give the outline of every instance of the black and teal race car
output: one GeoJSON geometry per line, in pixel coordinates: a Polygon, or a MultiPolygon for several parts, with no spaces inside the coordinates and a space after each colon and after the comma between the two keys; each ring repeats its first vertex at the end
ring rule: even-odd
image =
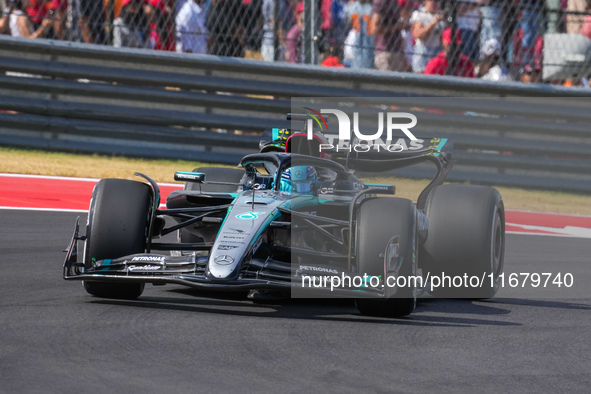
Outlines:
{"type": "Polygon", "coordinates": [[[83,280],[86,292],[99,297],[133,299],[140,296],[146,284],[175,284],[220,291],[250,291],[253,298],[270,294],[303,297],[336,296],[353,298],[362,314],[397,317],[410,314],[415,309],[416,300],[437,276],[476,276],[483,279],[478,286],[429,288],[434,295],[449,297],[486,298],[496,295],[503,267],[505,224],[503,202],[499,192],[488,186],[442,185],[453,164],[448,153],[442,150],[446,140],[434,139],[424,141],[424,147],[392,153],[334,152],[315,153],[323,138],[308,139],[305,134],[273,130],[262,139],[261,152],[245,156],[237,168],[205,167],[175,174],[175,180],[187,182],[185,188],[168,195],[165,209],[160,208],[159,186],[146,175],[135,173],[146,182],[117,179],[102,179],[93,191],[84,237],[80,235],[77,221],[64,265],[63,275],[66,280],[83,280]],[[366,184],[354,175],[356,169],[393,169],[426,161],[434,163],[438,172],[416,201],[394,197],[395,185],[366,184]],[[82,245],[82,257],[78,256],[78,242],[82,245]]]}

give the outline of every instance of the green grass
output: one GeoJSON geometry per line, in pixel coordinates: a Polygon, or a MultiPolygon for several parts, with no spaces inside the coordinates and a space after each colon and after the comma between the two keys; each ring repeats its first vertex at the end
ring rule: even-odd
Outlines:
{"type": "MultiPolygon", "coordinates": [[[[93,154],[89,155],[0,147],[0,173],[12,173],[46,175],[79,177],[139,179],[133,173],[137,171],[148,175],[157,181],[174,183],[173,175],[175,171],[190,171],[195,167],[216,165],[216,164],[178,160],[160,160],[119,157],[93,154]]],[[[507,209],[527,210],[570,214],[591,215],[591,196],[548,191],[525,190],[501,186],[497,188],[503,197],[507,209]]],[[[396,184],[397,196],[416,200],[420,192],[426,185],[427,181],[383,177],[363,179],[368,182],[396,184]]]]}

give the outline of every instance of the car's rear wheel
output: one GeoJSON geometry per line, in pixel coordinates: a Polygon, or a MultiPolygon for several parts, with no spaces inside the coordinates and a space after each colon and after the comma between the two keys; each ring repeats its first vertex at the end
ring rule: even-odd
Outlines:
{"type": "Polygon", "coordinates": [[[504,265],[505,227],[505,217],[503,201],[498,191],[490,187],[469,185],[446,185],[436,187],[429,196],[425,210],[429,221],[429,227],[427,239],[420,252],[420,265],[424,273],[429,272],[433,275],[460,276],[472,279],[472,283],[462,283],[461,287],[448,286],[436,288],[432,293],[440,297],[463,298],[489,298],[494,296],[499,288],[499,281],[504,265]]]}
{"type": "MultiPolygon", "coordinates": [[[[111,258],[116,258],[128,255],[145,252],[150,211],[152,202],[152,195],[150,187],[146,184],[134,181],[117,179],[103,179],[94,188],[89,210],[87,228],[87,238],[84,253],[84,259],[85,269],[90,269],[93,261],[111,258]]],[[[94,281],[84,281],[84,287],[88,293],[98,297],[124,299],[135,299],[143,293],[144,283],[125,283],[94,281]]]]}
{"type": "MultiPolygon", "coordinates": [[[[417,245],[416,220],[416,209],[413,203],[409,200],[397,198],[375,198],[363,202],[358,211],[357,218],[357,271],[358,275],[382,276],[383,281],[388,279],[383,277],[386,271],[398,271],[396,276],[408,278],[416,276],[416,249],[417,245]],[[395,237],[398,237],[397,242],[398,246],[394,245],[395,237]],[[387,257],[393,258],[387,261],[387,257]]],[[[365,315],[392,317],[401,317],[412,313],[416,304],[416,283],[408,280],[405,286],[396,288],[396,292],[393,297],[387,299],[379,298],[356,298],[356,305],[360,312],[365,315]]],[[[385,289],[387,294],[395,289],[385,289]]],[[[383,282],[384,286],[388,286],[388,282],[383,282]]]]}

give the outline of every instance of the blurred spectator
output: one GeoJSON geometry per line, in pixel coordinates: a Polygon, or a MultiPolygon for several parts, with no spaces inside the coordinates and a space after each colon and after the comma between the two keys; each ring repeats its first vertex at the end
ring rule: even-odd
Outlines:
{"type": "Polygon", "coordinates": [[[566,87],[570,87],[577,86],[580,84],[579,81],[574,80],[571,78],[570,78],[563,81],[562,86],[566,87]]]}
{"type": "Polygon", "coordinates": [[[374,32],[371,32],[371,23],[373,8],[369,0],[359,0],[348,5],[345,12],[349,19],[352,28],[354,40],[352,45],[353,53],[352,63],[349,67],[356,68],[373,68],[374,64],[374,32]]]}
{"type": "Polygon", "coordinates": [[[444,14],[439,10],[439,2],[434,0],[425,0],[420,8],[412,13],[410,23],[412,26],[411,32],[415,40],[412,68],[414,72],[422,73],[430,60],[440,52],[441,48],[441,36],[445,28],[444,14]]]}
{"type": "Polygon", "coordinates": [[[514,0],[476,0],[483,5],[480,9],[482,17],[482,21],[480,31],[480,43],[482,46],[486,42],[493,39],[500,43],[502,39],[501,11],[504,2],[511,1],[514,0]]]}
{"type": "Polygon", "coordinates": [[[176,48],[177,52],[183,52],[205,54],[207,53],[207,43],[208,31],[206,25],[206,16],[205,11],[200,7],[204,0],[187,0],[179,11],[176,17],[176,31],[177,37],[176,48]]]}
{"type": "Polygon", "coordinates": [[[375,67],[380,70],[401,71],[407,71],[410,69],[405,57],[403,44],[400,32],[405,25],[405,21],[400,21],[399,7],[397,1],[389,0],[373,0],[373,9],[372,22],[368,31],[369,35],[374,35],[375,45],[375,67]]]}
{"type": "Polygon", "coordinates": [[[28,5],[28,0],[10,0],[10,11],[8,20],[10,33],[12,37],[43,38],[47,32],[51,27],[52,23],[51,19],[47,18],[43,20],[36,30],[25,11],[28,5]]]}
{"type": "MultiPolygon", "coordinates": [[[[591,39],[591,14],[590,16],[589,14],[584,16],[582,27],[579,33],[591,39]]],[[[585,10],[587,13],[591,12],[591,0],[587,0],[587,2],[585,10]]]]}
{"type": "Polygon", "coordinates": [[[118,47],[149,48],[149,41],[148,26],[146,25],[147,19],[142,6],[143,0],[123,0],[119,18],[115,19],[113,26],[113,46],[118,47]]]}
{"type": "Polygon", "coordinates": [[[541,69],[539,68],[535,68],[531,66],[528,64],[523,67],[520,71],[520,80],[525,83],[537,83],[541,82],[541,69]]]}
{"type": "MultiPolygon", "coordinates": [[[[443,31],[442,37],[443,51],[438,54],[437,56],[430,60],[424,70],[424,74],[433,75],[446,75],[448,67],[447,56],[458,56],[456,69],[449,75],[474,78],[474,68],[472,63],[468,57],[460,53],[454,54],[450,53],[451,47],[451,40],[452,32],[450,28],[448,28],[443,31]]],[[[457,33],[456,44],[461,46],[462,42],[460,37],[459,30],[457,33]]]]}
{"type": "Polygon", "coordinates": [[[523,32],[523,37],[520,43],[520,47],[517,56],[514,60],[517,64],[524,65],[531,63],[533,55],[536,37],[538,33],[538,20],[541,9],[544,0],[521,0],[521,19],[519,23],[519,27],[523,32]]]}
{"type": "Polygon", "coordinates": [[[105,23],[104,8],[102,0],[71,0],[72,30],[72,37],[73,41],[96,44],[106,44],[106,39],[104,27],[105,23]]]}
{"type": "Polygon", "coordinates": [[[480,38],[478,33],[480,28],[481,18],[480,8],[476,2],[478,0],[463,0],[463,2],[458,3],[457,10],[456,25],[460,32],[462,40],[462,44],[460,48],[461,53],[467,56],[472,61],[478,60],[480,48],[480,38]]]}
{"type": "MultiPolygon", "coordinates": [[[[409,66],[409,68],[412,68],[411,66],[413,61],[414,47],[414,39],[411,32],[412,26],[410,19],[413,12],[413,4],[411,0],[397,0],[400,7],[400,18],[404,23],[402,28],[400,32],[403,43],[403,48],[407,63],[409,66]]],[[[412,71],[411,69],[408,71],[412,71]]]]}
{"type": "Polygon", "coordinates": [[[480,55],[480,61],[475,70],[476,77],[486,80],[493,81],[506,81],[510,80],[507,68],[500,65],[501,46],[498,40],[494,39],[490,39],[481,46],[480,55]]]}
{"type": "Polygon", "coordinates": [[[26,13],[28,14],[30,22],[33,24],[34,28],[37,28],[45,18],[48,12],[48,0],[28,0],[28,6],[26,6],[26,13]]]}
{"type": "Polygon", "coordinates": [[[320,6],[321,23],[320,30],[322,33],[323,37],[328,37],[329,33],[333,27],[333,16],[332,12],[333,0],[319,0],[320,6]]]}
{"type": "Polygon", "coordinates": [[[321,42],[319,47],[325,47],[330,53],[330,47],[338,42],[342,42],[345,32],[345,26],[346,18],[344,14],[344,7],[347,3],[343,0],[319,0],[321,21],[320,30],[319,28],[321,42]]]}
{"type": "Polygon", "coordinates": [[[175,51],[176,49],[174,38],[172,19],[170,15],[170,10],[166,5],[164,0],[145,0],[143,8],[149,28],[149,34],[148,38],[150,48],[156,50],[175,51]]]}
{"type": "MultiPolygon", "coordinates": [[[[261,54],[264,61],[274,61],[275,59],[274,37],[275,31],[275,5],[278,4],[279,8],[278,12],[280,20],[278,22],[278,40],[280,45],[285,35],[285,30],[282,21],[286,19],[288,14],[287,12],[288,6],[287,0],[263,0],[262,8],[262,12],[264,20],[263,31],[263,35],[261,47],[261,54]]],[[[281,59],[280,54],[277,59],[281,59]]]]}
{"type": "Polygon", "coordinates": [[[302,1],[297,5],[296,12],[296,21],[287,34],[286,39],[286,61],[293,63],[302,63],[302,34],[304,15],[304,5],[302,1]]]}
{"type": "Polygon", "coordinates": [[[52,19],[53,23],[52,26],[53,30],[52,33],[51,38],[63,40],[63,39],[67,39],[67,34],[66,25],[68,14],[68,0],[53,0],[48,3],[48,17],[52,19]]]}
{"type": "Polygon", "coordinates": [[[243,0],[245,13],[242,17],[244,18],[245,40],[244,53],[244,57],[247,58],[259,60],[263,60],[261,53],[261,45],[263,36],[264,20],[262,12],[262,0],[243,0]]]}
{"type": "Polygon", "coordinates": [[[209,42],[209,53],[218,56],[222,56],[243,57],[246,41],[244,21],[245,10],[241,0],[216,0],[211,6],[208,13],[206,27],[210,33],[209,42]]]}
{"type": "MultiPolygon", "coordinates": [[[[422,0],[421,7],[414,11],[416,0],[317,0],[318,46],[323,66],[366,68],[374,67],[381,70],[410,71],[441,74],[449,72],[441,65],[453,58],[463,64],[451,75],[469,74],[465,57],[449,53],[451,49],[459,49],[474,65],[477,61],[476,76],[488,80],[503,80],[507,78],[507,66],[513,78],[538,83],[542,68],[543,34],[558,32],[579,33],[591,39],[591,0],[451,0],[445,3],[441,0],[422,0]],[[456,21],[461,37],[459,46],[446,44],[442,51],[441,36],[447,25],[439,4],[456,9],[456,21]],[[424,70],[433,57],[431,69],[424,70]]],[[[88,43],[107,43],[106,31],[111,34],[115,45],[229,56],[261,58],[269,62],[278,59],[301,64],[307,46],[303,46],[303,3],[299,0],[0,0],[0,8],[5,4],[10,5],[0,17],[0,34],[65,39],[88,43]],[[112,25],[104,21],[114,12],[116,18],[112,25]]]]}
{"type": "Polygon", "coordinates": [[[1,2],[0,7],[2,11],[0,15],[0,35],[9,34],[10,34],[9,21],[10,8],[6,6],[4,2],[1,2]]]}
{"type": "Polygon", "coordinates": [[[584,19],[584,15],[572,14],[568,14],[571,12],[580,13],[588,11],[587,4],[587,0],[568,0],[567,7],[567,14],[566,18],[567,22],[566,25],[567,33],[574,34],[579,34],[583,25],[584,19]]]}
{"type": "Polygon", "coordinates": [[[336,67],[341,68],[346,67],[342,64],[341,60],[342,56],[339,50],[333,46],[330,46],[328,56],[321,62],[321,66],[326,67],[336,67]]]}
{"type": "MultiPolygon", "coordinates": [[[[501,8],[501,37],[500,41],[502,49],[501,57],[508,64],[512,62],[514,57],[513,54],[514,46],[513,42],[515,33],[518,29],[518,20],[520,15],[519,6],[520,0],[515,0],[507,1],[503,0],[503,4],[501,8]]],[[[516,70],[514,66],[510,71],[511,74],[517,76],[518,66],[516,70]]]]}
{"type": "Polygon", "coordinates": [[[320,10],[322,18],[321,33],[324,45],[329,47],[336,45],[341,46],[343,43],[349,27],[348,24],[349,19],[345,13],[345,8],[348,2],[347,0],[321,0],[321,8],[320,10]]]}
{"type": "MultiPolygon", "coordinates": [[[[174,2],[175,13],[177,16],[183,6],[187,0],[171,0],[171,2],[174,2]]],[[[200,5],[201,8],[205,13],[206,16],[212,4],[212,0],[204,0],[200,5]]]]}
{"type": "Polygon", "coordinates": [[[348,33],[344,43],[343,56],[343,64],[347,67],[352,67],[355,58],[355,54],[354,50],[357,39],[357,34],[355,29],[351,29],[348,33]]]}
{"type": "Polygon", "coordinates": [[[32,24],[34,29],[38,28],[44,19],[48,18],[52,20],[52,23],[44,36],[45,38],[58,39],[65,38],[64,33],[65,25],[67,17],[68,1],[66,0],[29,0],[29,4],[26,8],[26,11],[32,24]]]}
{"type": "Polygon", "coordinates": [[[523,48],[522,45],[524,38],[524,32],[522,29],[518,29],[513,38],[513,52],[514,50],[513,64],[519,71],[526,65],[532,66],[534,70],[541,69],[543,62],[543,49],[544,43],[542,35],[535,37],[531,47],[529,48],[523,48]],[[522,63],[525,59],[528,63],[522,63]]]}

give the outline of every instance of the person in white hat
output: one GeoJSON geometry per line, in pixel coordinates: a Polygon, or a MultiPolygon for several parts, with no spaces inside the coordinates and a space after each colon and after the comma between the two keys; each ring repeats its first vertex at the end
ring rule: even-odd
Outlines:
{"type": "Polygon", "coordinates": [[[480,50],[480,61],[476,68],[476,77],[486,80],[493,81],[506,81],[510,80],[507,68],[500,64],[501,45],[497,39],[490,39],[484,42],[480,50]]]}

